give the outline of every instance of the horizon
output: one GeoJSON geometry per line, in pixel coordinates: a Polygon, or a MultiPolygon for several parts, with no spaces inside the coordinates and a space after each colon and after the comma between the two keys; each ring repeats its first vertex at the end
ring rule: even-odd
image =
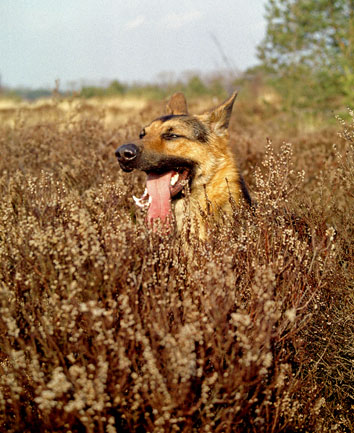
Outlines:
{"type": "Polygon", "coordinates": [[[95,80],[83,79],[71,81],[63,84],[59,78],[55,80],[52,84],[33,86],[27,85],[9,86],[2,82],[2,78],[0,73],[0,89],[15,90],[28,90],[32,91],[39,90],[52,91],[57,88],[60,92],[77,91],[87,87],[107,88],[112,82],[117,81],[128,89],[136,87],[155,86],[160,87],[177,85],[178,83],[187,84],[189,79],[193,77],[199,77],[207,86],[214,79],[220,79],[222,82],[226,83],[240,77],[247,72],[248,67],[246,70],[242,71],[221,70],[209,71],[205,73],[195,70],[188,70],[180,72],[178,75],[168,71],[163,71],[157,74],[157,76],[148,81],[139,80],[129,81],[123,81],[113,77],[110,79],[103,78],[95,80]]]}

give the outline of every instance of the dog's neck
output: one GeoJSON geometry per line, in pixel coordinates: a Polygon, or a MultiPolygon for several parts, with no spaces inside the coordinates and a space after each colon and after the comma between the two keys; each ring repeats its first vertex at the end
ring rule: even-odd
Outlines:
{"type": "Polygon", "coordinates": [[[238,203],[240,199],[239,173],[231,151],[219,158],[218,163],[219,166],[217,170],[213,170],[214,174],[211,178],[201,174],[194,181],[199,183],[199,188],[192,187],[191,192],[185,196],[173,202],[173,209],[178,232],[182,232],[185,225],[184,222],[186,216],[191,217],[191,231],[199,231],[199,238],[205,238],[205,221],[200,213],[211,214],[214,220],[218,220],[222,212],[230,213],[231,209],[230,196],[238,203]]]}

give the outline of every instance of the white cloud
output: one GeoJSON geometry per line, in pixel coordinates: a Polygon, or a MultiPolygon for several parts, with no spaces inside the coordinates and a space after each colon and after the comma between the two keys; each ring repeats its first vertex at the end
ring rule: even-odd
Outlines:
{"type": "Polygon", "coordinates": [[[182,13],[171,13],[167,15],[163,18],[163,25],[167,27],[176,29],[181,27],[187,24],[198,20],[202,18],[202,14],[201,12],[196,10],[193,10],[188,12],[182,13]]]}
{"type": "Polygon", "coordinates": [[[127,22],[125,26],[125,29],[129,30],[137,28],[141,26],[145,21],[145,17],[141,15],[132,20],[127,22]]]}

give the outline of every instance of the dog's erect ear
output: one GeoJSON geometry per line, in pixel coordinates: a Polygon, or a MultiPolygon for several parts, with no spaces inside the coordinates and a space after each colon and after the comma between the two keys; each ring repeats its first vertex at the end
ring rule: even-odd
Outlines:
{"type": "Polygon", "coordinates": [[[188,114],[188,112],[187,103],[184,95],[180,92],[173,94],[167,104],[166,108],[166,112],[167,114],[178,115],[184,115],[188,114]]]}
{"type": "Polygon", "coordinates": [[[218,135],[224,135],[228,128],[233,106],[235,100],[237,96],[236,90],[227,100],[220,105],[216,107],[216,108],[201,115],[202,119],[207,122],[212,130],[218,135]]]}

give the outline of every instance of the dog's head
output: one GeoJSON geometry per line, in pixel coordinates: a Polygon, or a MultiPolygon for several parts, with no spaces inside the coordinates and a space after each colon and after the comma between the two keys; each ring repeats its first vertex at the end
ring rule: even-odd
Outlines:
{"type": "Polygon", "coordinates": [[[207,183],[208,173],[212,171],[210,165],[222,158],[228,136],[227,130],[234,101],[237,95],[236,91],[231,97],[222,104],[214,109],[200,115],[189,115],[186,101],[182,93],[176,93],[170,99],[167,105],[167,114],[156,119],[142,129],[139,135],[139,140],[135,140],[120,146],[115,153],[122,170],[128,172],[137,169],[147,173],[147,187],[141,199],[134,198],[137,205],[143,207],[148,207],[148,221],[158,218],[165,220],[171,213],[171,201],[181,197],[184,187],[188,184],[192,193],[195,186],[202,183],[207,183]]]}

